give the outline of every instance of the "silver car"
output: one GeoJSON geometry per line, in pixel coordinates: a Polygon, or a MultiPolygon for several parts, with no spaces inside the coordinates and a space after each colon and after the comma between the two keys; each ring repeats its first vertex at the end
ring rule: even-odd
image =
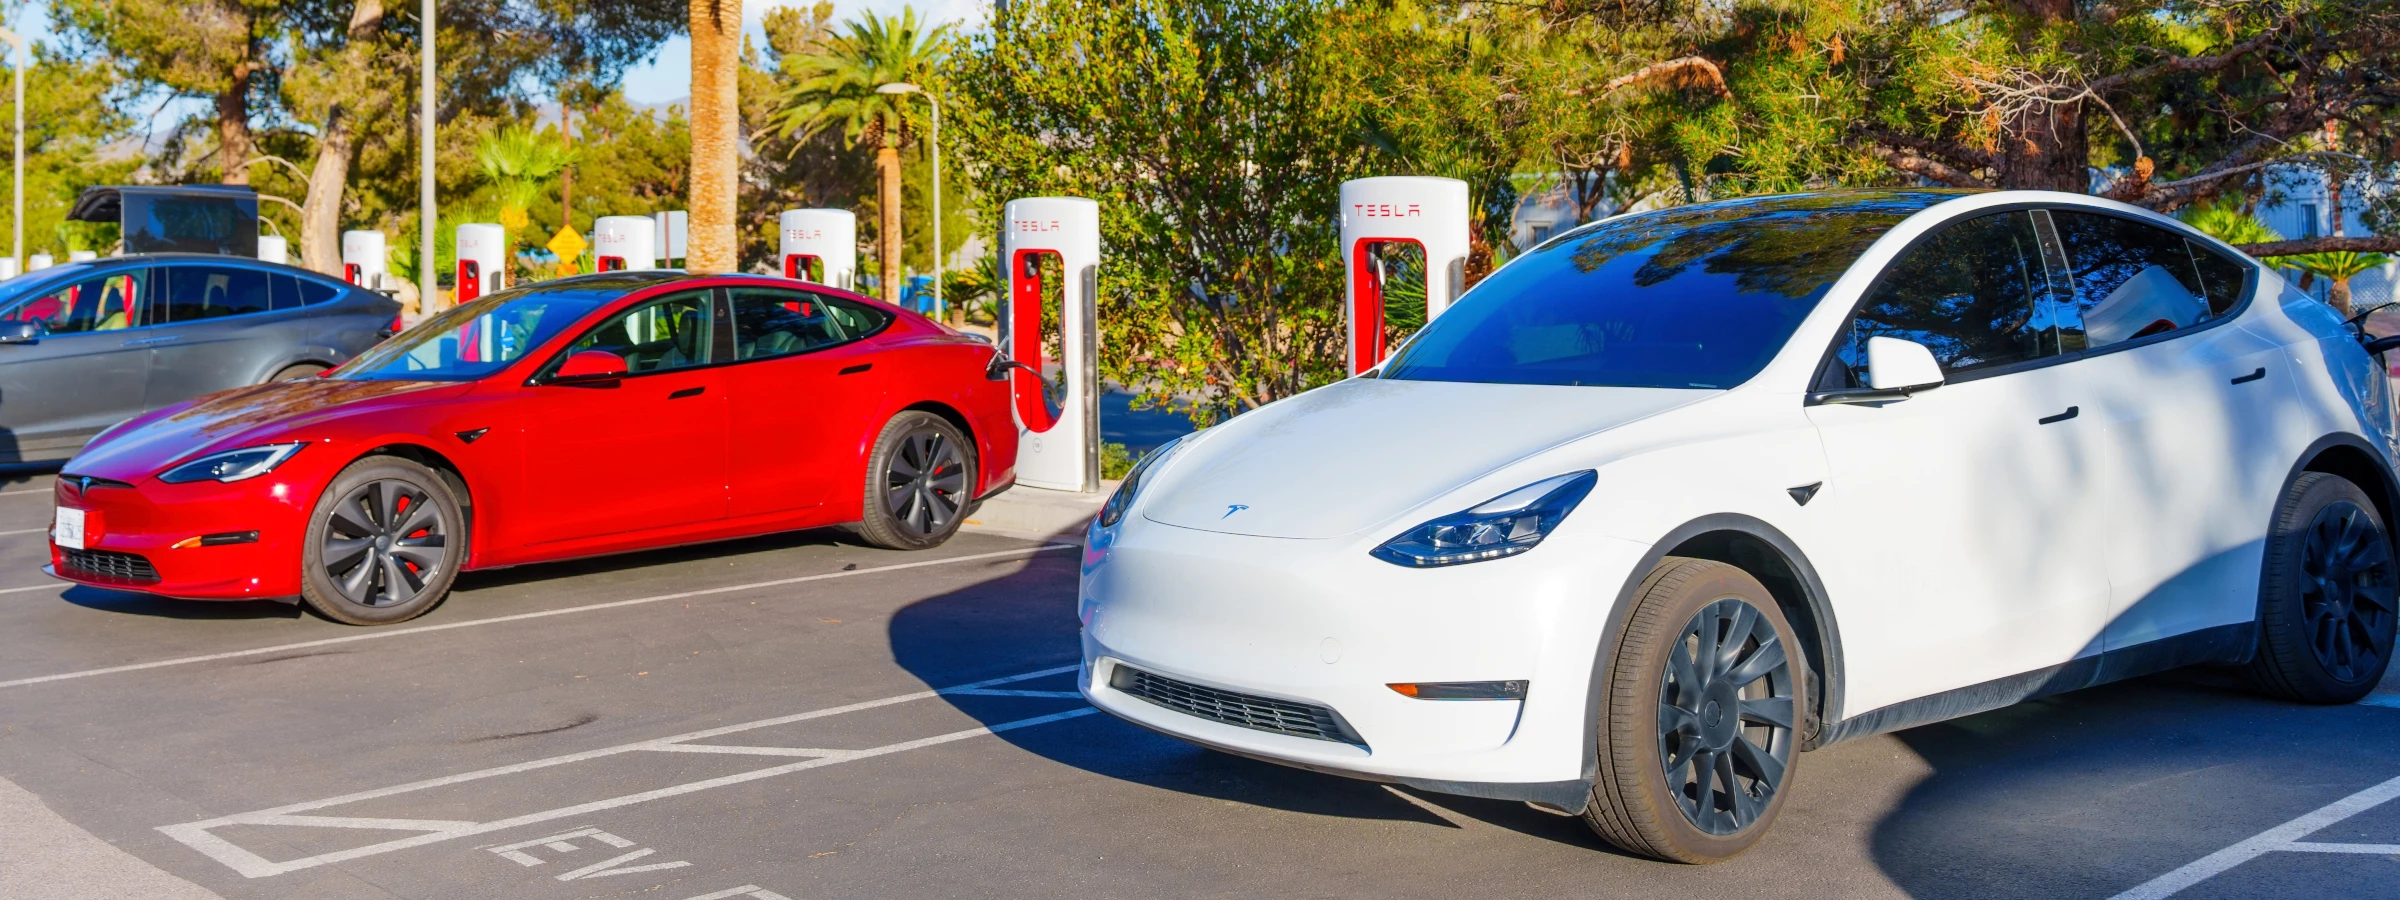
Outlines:
{"type": "Polygon", "coordinates": [[[400,304],[382,295],[294,267],[242,258],[191,254],[160,254],[75,262],[0,282],[0,462],[58,461],[70,457],[95,434],[131,416],[207,393],[268,381],[310,376],[348,360],[392,334],[400,304]]]}

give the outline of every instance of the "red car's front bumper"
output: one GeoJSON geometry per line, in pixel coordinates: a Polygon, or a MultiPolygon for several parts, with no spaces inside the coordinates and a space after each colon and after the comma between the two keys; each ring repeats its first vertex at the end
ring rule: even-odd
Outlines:
{"type": "Polygon", "coordinates": [[[80,584],[191,599],[247,599],[286,597],[300,594],[300,560],[309,508],[317,492],[312,480],[291,478],[309,473],[304,465],[300,471],[276,473],[230,484],[208,481],[172,485],[149,478],[136,485],[96,481],[89,487],[62,475],[53,492],[58,507],[85,510],[85,549],[71,550],[51,543],[51,564],[43,569],[48,575],[80,584]],[[240,540],[255,531],[256,540],[240,540]]]}

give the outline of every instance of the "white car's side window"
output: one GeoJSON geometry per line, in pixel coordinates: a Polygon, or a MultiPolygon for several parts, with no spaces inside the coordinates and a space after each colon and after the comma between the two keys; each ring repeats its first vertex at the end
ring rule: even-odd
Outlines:
{"type": "Polygon", "coordinates": [[[2026,210],[1993,213],[1949,225],[1912,246],[1883,276],[1851,319],[1822,389],[1854,388],[1868,384],[1866,341],[1878,336],[1906,339],[1930,348],[1947,376],[2061,354],[2053,308],[2034,221],[2026,210]]]}
{"type": "Polygon", "coordinates": [[[2089,348],[2097,348],[2198,325],[2229,312],[2237,302],[2246,277],[2243,267],[2173,232],[2131,219],[2097,213],[2060,210],[2049,213],[2070,265],[2064,281],[2072,299],[2059,318],[2063,340],[2089,348]]]}

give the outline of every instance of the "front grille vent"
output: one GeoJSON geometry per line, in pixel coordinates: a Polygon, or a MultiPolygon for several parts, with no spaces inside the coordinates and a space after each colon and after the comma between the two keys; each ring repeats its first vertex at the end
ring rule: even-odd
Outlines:
{"type": "Polygon", "coordinates": [[[145,583],[158,581],[159,577],[151,563],[144,557],[138,554],[100,550],[61,548],[65,566],[81,574],[145,583]]]}
{"type": "Polygon", "coordinates": [[[1115,689],[1168,709],[1236,726],[1282,734],[1341,743],[1364,744],[1330,708],[1314,705],[1205,687],[1118,664],[1109,681],[1115,689]]]}

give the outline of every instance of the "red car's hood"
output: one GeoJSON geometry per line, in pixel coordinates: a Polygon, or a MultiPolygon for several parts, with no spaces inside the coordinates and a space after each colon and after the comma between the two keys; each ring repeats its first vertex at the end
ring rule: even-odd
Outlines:
{"type": "Polygon", "coordinates": [[[306,426],[331,417],[368,412],[376,408],[446,399],[471,389],[468,383],[313,378],[265,384],[217,393],[136,417],[94,440],[65,465],[63,472],[135,482],[154,474],[171,463],[209,451],[294,439],[307,439],[306,426]]]}

